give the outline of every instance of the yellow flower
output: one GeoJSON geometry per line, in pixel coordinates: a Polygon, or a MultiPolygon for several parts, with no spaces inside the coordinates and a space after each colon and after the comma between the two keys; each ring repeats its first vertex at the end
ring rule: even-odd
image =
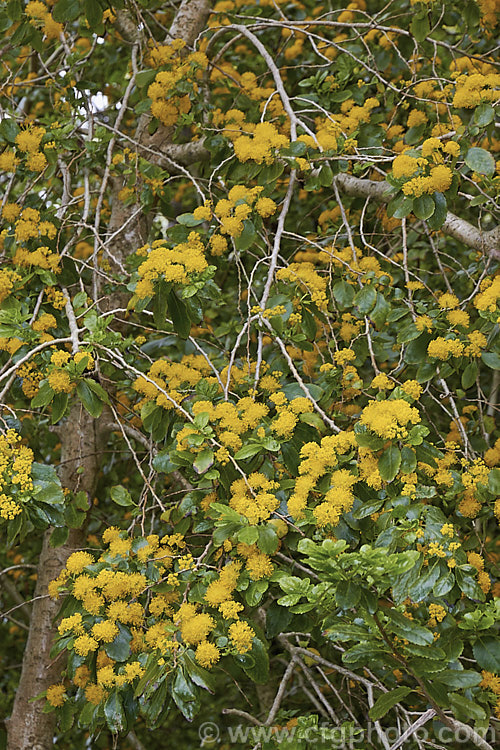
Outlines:
{"type": "Polygon", "coordinates": [[[94,559],[90,553],[82,551],[78,551],[70,555],[66,563],[66,568],[69,573],[79,575],[84,569],[84,568],[93,563],[94,559]]]}
{"type": "Polygon", "coordinates": [[[232,643],[238,653],[243,654],[248,652],[252,647],[252,642],[255,632],[248,624],[242,621],[238,621],[230,625],[229,630],[229,636],[232,643]]]}
{"type": "Polygon", "coordinates": [[[57,393],[71,393],[75,386],[75,384],[71,383],[69,374],[63,370],[53,370],[48,376],[48,382],[53,391],[57,393]]]}
{"type": "Polygon", "coordinates": [[[202,667],[210,668],[220,660],[220,651],[215,645],[205,640],[200,643],[197,647],[195,654],[196,659],[202,667]]]}
{"type": "Polygon", "coordinates": [[[67,700],[67,696],[65,694],[65,688],[63,684],[54,684],[47,688],[46,695],[47,700],[52,706],[57,707],[61,706],[67,700]]]}
{"type": "Polygon", "coordinates": [[[96,639],[105,643],[109,643],[114,640],[118,633],[118,629],[115,623],[110,620],[104,620],[101,622],[95,623],[92,628],[92,636],[96,639]]]}

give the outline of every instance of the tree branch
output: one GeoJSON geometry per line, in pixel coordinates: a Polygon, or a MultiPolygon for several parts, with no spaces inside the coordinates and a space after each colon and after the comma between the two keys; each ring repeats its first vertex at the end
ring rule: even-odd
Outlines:
{"type": "MultiPolygon", "coordinates": [[[[494,257],[500,258],[500,225],[485,233],[465,220],[458,217],[449,211],[440,231],[458,240],[467,246],[494,257]]],[[[385,181],[377,182],[372,180],[360,178],[344,173],[335,177],[335,181],[344,193],[353,197],[370,198],[387,204],[390,200],[389,185],[385,181]]]]}

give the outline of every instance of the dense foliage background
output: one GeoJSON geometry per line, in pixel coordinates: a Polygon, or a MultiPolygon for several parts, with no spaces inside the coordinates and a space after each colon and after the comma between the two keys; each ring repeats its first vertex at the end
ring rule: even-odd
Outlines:
{"type": "Polygon", "coordinates": [[[0,521],[1,545],[0,747],[29,748],[140,748],[231,746],[294,749],[350,746],[371,748],[494,747],[500,716],[499,580],[500,433],[496,418],[500,377],[498,171],[495,111],[499,87],[498,0],[413,2],[260,0],[105,2],[101,0],[11,1],[1,3],[0,126],[1,245],[0,292],[0,521]],[[226,729],[237,726],[262,732],[234,738],[226,729]]]}

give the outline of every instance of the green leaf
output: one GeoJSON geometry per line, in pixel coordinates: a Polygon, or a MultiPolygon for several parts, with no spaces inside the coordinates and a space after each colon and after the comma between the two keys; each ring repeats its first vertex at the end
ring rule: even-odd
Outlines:
{"type": "Polygon", "coordinates": [[[117,691],[113,691],[104,704],[104,713],[108,727],[112,733],[116,734],[120,732],[125,728],[126,724],[125,716],[121,699],[119,694],[117,691]]]}
{"type": "Polygon", "coordinates": [[[174,329],[179,336],[183,339],[187,339],[189,336],[191,325],[186,304],[177,296],[173,290],[169,292],[167,299],[168,308],[172,321],[174,329]]]}
{"type": "Polygon", "coordinates": [[[476,362],[472,362],[467,365],[462,374],[461,381],[462,389],[466,390],[472,386],[476,381],[478,373],[478,367],[476,362]]]}
{"type": "Polygon", "coordinates": [[[55,424],[63,417],[67,407],[69,398],[69,394],[65,393],[56,393],[52,401],[52,405],[51,424],[55,424]]]}
{"type": "Polygon", "coordinates": [[[495,112],[493,108],[490,104],[485,102],[481,104],[475,109],[474,114],[474,122],[480,127],[484,127],[490,124],[494,119],[495,112]]]}
{"type": "Polygon", "coordinates": [[[447,215],[447,201],[445,196],[441,193],[435,191],[433,198],[435,206],[435,210],[432,216],[427,221],[428,226],[432,231],[436,231],[442,227],[447,215]]]}
{"type": "Polygon", "coordinates": [[[372,720],[376,721],[383,717],[392,708],[403,699],[413,690],[409,687],[401,686],[381,695],[376,701],[373,706],[369,711],[369,715],[372,720]]]}
{"type": "Polygon", "coordinates": [[[179,668],[176,673],[174,681],[171,688],[171,693],[175,703],[181,712],[188,721],[192,721],[198,712],[200,707],[200,701],[196,687],[191,680],[187,680],[181,668],[179,668]]]}
{"type": "Polygon", "coordinates": [[[196,219],[192,213],[184,213],[176,217],[178,223],[184,226],[191,227],[197,226],[203,223],[204,219],[196,219]]]}
{"type": "Polygon", "coordinates": [[[130,642],[132,638],[131,633],[121,623],[117,623],[119,631],[113,642],[104,644],[104,650],[109,657],[115,661],[122,662],[127,660],[130,655],[130,642]]]}
{"type": "Polygon", "coordinates": [[[491,177],[495,171],[495,161],[491,153],[482,148],[476,147],[469,148],[465,157],[465,162],[467,166],[475,172],[491,177]]]}
{"type": "Polygon", "coordinates": [[[473,645],[473,654],[479,666],[483,669],[496,674],[500,674],[500,641],[497,637],[491,636],[480,636],[473,645]]]}
{"type": "Polygon", "coordinates": [[[206,669],[197,664],[194,660],[194,655],[193,651],[189,650],[183,654],[182,658],[187,674],[195,684],[213,694],[216,688],[216,677],[206,669]]]}
{"type": "Polygon", "coordinates": [[[117,485],[110,488],[110,495],[113,502],[120,506],[125,507],[135,506],[136,504],[132,499],[129,492],[121,485],[117,485]]]}
{"type": "Polygon", "coordinates": [[[275,554],[278,548],[279,540],[275,529],[272,524],[266,524],[266,525],[258,527],[258,546],[260,550],[266,554],[271,555],[275,554]]]}
{"type": "Polygon", "coordinates": [[[440,577],[434,585],[432,590],[435,597],[441,597],[446,595],[453,587],[455,583],[455,577],[451,571],[448,571],[444,576],[440,577]]]}
{"type": "MultiPolygon", "coordinates": [[[[0,135],[8,142],[14,145],[16,137],[20,131],[20,129],[16,121],[12,118],[3,118],[0,124],[0,135]]],[[[18,19],[12,19],[15,20],[20,20],[21,14],[18,19]]]]}
{"type": "Polygon", "coordinates": [[[362,519],[367,517],[375,513],[381,508],[385,501],[382,499],[375,499],[375,500],[362,503],[352,514],[354,518],[358,519],[362,519]]]}
{"type": "Polygon", "coordinates": [[[406,217],[412,212],[414,199],[406,197],[404,199],[397,207],[393,212],[393,217],[397,219],[401,219],[406,217]]]}
{"type": "Polygon", "coordinates": [[[407,618],[400,613],[394,610],[388,610],[387,614],[389,618],[389,624],[392,630],[400,637],[418,645],[429,645],[433,643],[434,639],[433,634],[430,630],[407,618]]]}
{"type": "Polygon", "coordinates": [[[392,445],[385,450],[378,462],[378,468],[380,475],[384,481],[390,482],[394,479],[398,472],[401,464],[401,452],[397,446],[392,445]]]}
{"type": "Polygon", "coordinates": [[[58,1],[53,10],[52,14],[55,21],[62,22],[73,21],[80,15],[80,4],[79,0],[58,0],[58,1]]]}
{"type": "Polygon", "coordinates": [[[491,492],[494,494],[500,495],[500,469],[496,468],[490,470],[488,478],[488,486],[491,492]]]}
{"type": "Polygon", "coordinates": [[[266,612],[266,634],[269,638],[273,638],[277,635],[285,632],[292,618],[292,614],[287,607],[282,607],[275,602],[272,602],[266,612]]]}
{"type": "Polygon", "coordinates": [[[420,42],[424,41],[428,36],[430,32],[430,25],[428,16],[426,11],[423,15],[419,13],[413,19],[410,26],[411,32],[416,40],[420,42]]]}
{"type": "Polygon", "coordinates": [[[259,453],[263,450],[263,446],[258,444],[247,444],[237,451],[234,457],[237,460],[244,460],[253,457],[259,453]]]}
{"type": "Polygon", "coordinates": [[[176,470],[177,466],[173,464],[170,458],[170,451],[161,451],[153,460],[153,467],[156,471],[168,474],[176,470]]]}
{"type": "Polygon", "coordinates": [[[428,219],[434,214],[435,208],[435,204],[433,198],[427,194],[423,194],[423,195],[415,198],[413,204],[413,212],[417,218],[424,220],[428,219]]]}
{"type": "Polygon", "coordinates": [[[162,278],[156,285],[153,300],[153,317],[154,323],[157,329],[163,329],[166,321],[168,301],[168,296],[170,289],[170,284],[167,284],[162,278]]]}
{"type": "Polygon", "coordinates": [[[453,670],[449,669],[441,672],[436,676],[436,680],[443,683],[448,686],[456,689],[473,687],[478,686],[482,679],[481,674],[472,670],[453,670]]]}
{"type": "Polygon", "coordinates": [[[247,604],[251,607],[255,607],[259,605],[265,592],[266,592],[269,586],[269,582],[266,580],[262,581],[253,581],[245,592],[245,599],[247,604]]]}
{"type": "Polygon", "coordinates": [[[401,450],[401,460],[400,471],[404,474],[408,474],[414,472],[417,465],[417,460],[415,452],[412,448],[408,446],[404,446],[401,450]]]}
{"type": "Polygon", "coordinates": [[[108,394],[102,386],[96,381],[92,378],[88,377],[85,381],[91,390],[95,393],[97,397],[105,403],[109,403],[109,398],[108,394]]]}
{"type": "Polygon", "coordinates": [[[457,719],[468,723],[471,719],[475,721],[482,721],[486,718],[486,714],[483,708],[476,703],[469,700],[460,694],[454,693],[448,693],[448,698],[454,714],[457,719]]]}
{"type": "Polygon", "coordinates": [[[69,533],[69,528],[64,526],[60,527],[55,527],[50,537],[49,544],[51,548],[57,548],[63,545],[67,541],[69,533]]]}
{"type": "Polygon", "coordinates": [[[352,306],[355,294],[353,286],[345,281],[340,281],[333,285],[332,291],[334,298],[341,311],[349,308],[352,306]]]}
{"type": "Polygon", "coordinates": [[[101,6],[97,0],[84,0],[84,5],[85,15],[87,19],[90,29],[94,29],[102,23],[103,10],[101,6]]]}
{"type": "Polygon", "coordinates": [[[193,463],[193,467],[198,474],[204,473],[213,465],[214,461],[214,452],[210,449],[206,448],[201,451],[197,454],[194,462],[193,463]]]}
{"type": "Polygon", "coordinates": [[[260,684],[265,684],[269,678],[269,660],[267,650],[261,640],[254,636],[251,650],[245,654],[238,654],[234,656],[235,660],[243,669],[253,682],[260,684]]]}
{"type": "Polygon", "coordinates": [[[55,394],[48,382],[49,381],[44,380],[40,385],[38,392],[31,401],[31,407],[34,408],[43,407],[49,404],[54,398],[55,394]]]}
{"type": "Polygon", "coordinates": [[[252,545],[257,541],[259,533],[257,526],[245,526],[239,530],[238,535],[238,541],[242,542],[245,544],[252,545]]]}
{"type": "Polygon", "coordinates": [[[86,513],[76,508],[76,506],[72,503],[66,507],[64,515],[65,521],[67,525],[71,528],[81,528],[86,518],[86,513]]]}
{"type": "Polygon", "coordinates": [[[349,609],[357,605],[361,596],[361,590],[358,584],[357,584],[352,581],[339,581],[335,591],[335,598],[337,605],[343,609],[349,609]]]}
{"type": "Polygon", "coordinates": [[[500,355],[495,352],[483,352],[481,356],[482,361],[491,369],[500,370],[500,355]]]}
{"type": "MultiPolygon", "coordinates": [[[[146,69],[137,73],[135,80],[137,86],[140,88],[150,84],[155,79],[157,71],[154,69],[146,69]]],[[[178,221],[182,217],[177,217],[178,221]]]]}
{"type": "Polygon", "coordinates": [[[437,581],[440,577],[440,568],[438,562],[433,565],[429,564],[429,566],[422,569],[418,579],[409,589],[408,594],[413,601],[422,601],[430,592],[437,581]]]}
{"type": "Polygon", "coordinates": [[[354,303],[358,308],[362,315],[367,315],[372,310],[375,305],[377,297],[377,293],[375,287],[371,285],[366,285],[354,296],[354,303]]]}
{"type": "Polygon", "coordinates": [[[94,392],[90,387],[86,379],[79,381],[77,388],[77,393],[82,402],[83,405],[87,411],[92,417],[97,418],[101,415],[104,403],[94,392]]]}
{"type": "Polygon", "coordinates": [[[236,248],[240,251],[244,251],[248,249],[253,244],[257,237],[257,233],[253,222],[248,219],[244,221],[243,232],[234,240],[236,248]]]}

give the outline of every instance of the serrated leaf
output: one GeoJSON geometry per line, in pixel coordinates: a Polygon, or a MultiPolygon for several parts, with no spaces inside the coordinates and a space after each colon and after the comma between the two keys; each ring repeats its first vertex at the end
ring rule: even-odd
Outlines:
{"type": "Polygon", "coordinates": [[[478,638],[473,646],[473,650],[474,656],[479,666],[483,669],[496,674],[500,674],[500,641],[497,637],[485,635],[478,638]]]}
{"type": "Polygon", "coordinates": [[[369,711],[369,716],[373,721],[377,721],[389,712],[388,711],[392,708],[413,691],[410,687],[401,686],[381,695],[376,701],[373,706],[369,711]]]}
{"type": "Polygon", "coordinates": [[[433,643],[434,639],[432,632],[428,629],[409,619],[400,613],[394,610],[388,610],[387,614],[389,618],[389,624],[392,630],[400,637],[418,645],[429,645],[433,643]]]}
{"type": "Polygon", "coordinates": [[[478,686],[482,679],[481,673],[471,670],[453,670],[449,669],[441,672],[436,676],[436,680],[448,686],[456,689],[473,687],[478,686]]]}

